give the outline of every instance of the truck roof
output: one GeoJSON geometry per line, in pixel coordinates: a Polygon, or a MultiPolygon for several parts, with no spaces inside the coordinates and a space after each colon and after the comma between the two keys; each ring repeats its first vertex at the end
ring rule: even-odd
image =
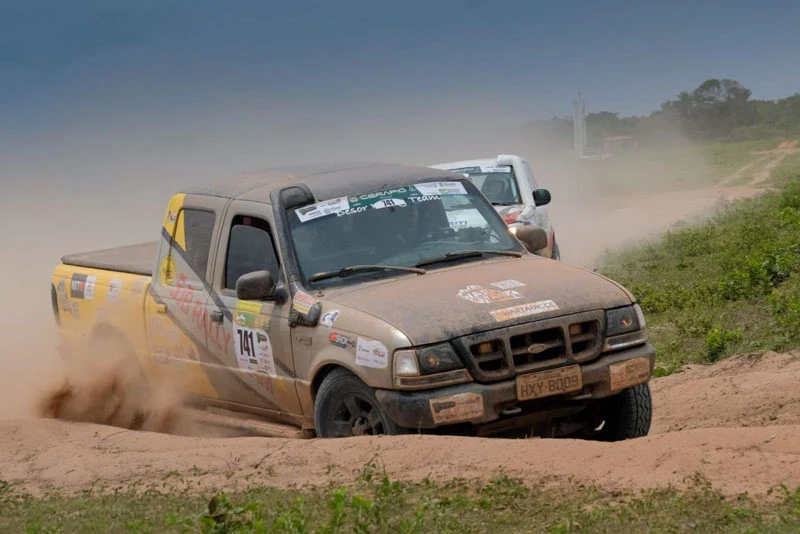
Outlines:
{"type": "Polygon", "coordinates": [[[425,167],[391,163],[358,161],[352,162],[314,164],[286,167],[281,167],[248,173],[185,189],[182,193],[212,196],[233,199],[270,203],[270,195],[274,190],[305,183],[317,200],[323,200],[362,193],[366,191],[382,190],[397,187],[407,186],[419,181],[438,178],[449,180],[462,177],[449,172],[425,167]]]}
{"type": "Polygon", "coordinates": [[[432,165],[431,168],[442,169],[455,169],[471,167],[490,166],[497,166],[497,157],[493,157],[491,158],[486,158],[456,161],[432,165]]]}

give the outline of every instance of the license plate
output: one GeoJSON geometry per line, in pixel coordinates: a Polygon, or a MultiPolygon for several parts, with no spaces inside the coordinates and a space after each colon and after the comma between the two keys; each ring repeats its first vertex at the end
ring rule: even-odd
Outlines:
{"type": "Polygon", "coordinates": [[[576,365],[547,371],[519,376],[516,381],[517,397],[519,401],[534,399],[576,391],[583,389],[581,367],[576,365]]]}
{"type": "Polygon", "coordinates": [[[609,366],[610,380],[610,391],[616,391],[621,390],[631,386],[646,382],[650,379],[650,360],[647,358],[635,358],[627,361],[615,364],[609,366]]]}

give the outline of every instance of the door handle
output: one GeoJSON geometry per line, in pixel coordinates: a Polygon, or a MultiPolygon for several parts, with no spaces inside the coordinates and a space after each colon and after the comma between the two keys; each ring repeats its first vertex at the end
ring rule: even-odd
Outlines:
{"type": "Polygon", "coordinates": [[[214,311],[210,313],[211,320],[214,322],[221,323],[224,321],[224,317],[223,312],[219,311],[214,311]]]}
{"type": "Polygon", "coordinates": [[[155,309],[156,313],[161,314],[166,314],[167,312],[167,305],[162,303],[163,304],[157,304],[155,305],[155,309]]]}

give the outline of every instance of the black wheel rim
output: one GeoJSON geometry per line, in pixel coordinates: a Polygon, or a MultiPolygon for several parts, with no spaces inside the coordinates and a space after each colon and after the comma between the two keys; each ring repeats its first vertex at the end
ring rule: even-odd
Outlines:
{"type": "Polygon", "coordinates": [[[332,437],[344,437],[385,434],[383,419],[377,407],[368,400],[358,395],[348,395],[337,404],[334,412],[332,433],[332,437]]]}

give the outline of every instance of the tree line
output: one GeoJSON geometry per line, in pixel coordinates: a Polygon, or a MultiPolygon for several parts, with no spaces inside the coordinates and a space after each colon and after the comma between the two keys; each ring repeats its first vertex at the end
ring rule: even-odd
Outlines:
{"type": "MultiPolygon", "coordinates": [[[[737,81],[728,79],[708,79],[692,91],[681,91],[675,98],[662,103],[659,109],[646,116],[621,116],[616,112],[604,111],[586,114],[587,139],[590,145],[601,146],[604,139],[617,136],[631,136],[639,143],[658,142],[679,132],[683,137],[696,141],[740,141],[800,135],[800,92],[789,97],[775,100],[759,100],[751,98],[752,92],[737,81]]],[[[529,125],[532,132],[562,146],[572,146],[572,117],[555,117],[551,119],[535,121],[529,125]]]]}

